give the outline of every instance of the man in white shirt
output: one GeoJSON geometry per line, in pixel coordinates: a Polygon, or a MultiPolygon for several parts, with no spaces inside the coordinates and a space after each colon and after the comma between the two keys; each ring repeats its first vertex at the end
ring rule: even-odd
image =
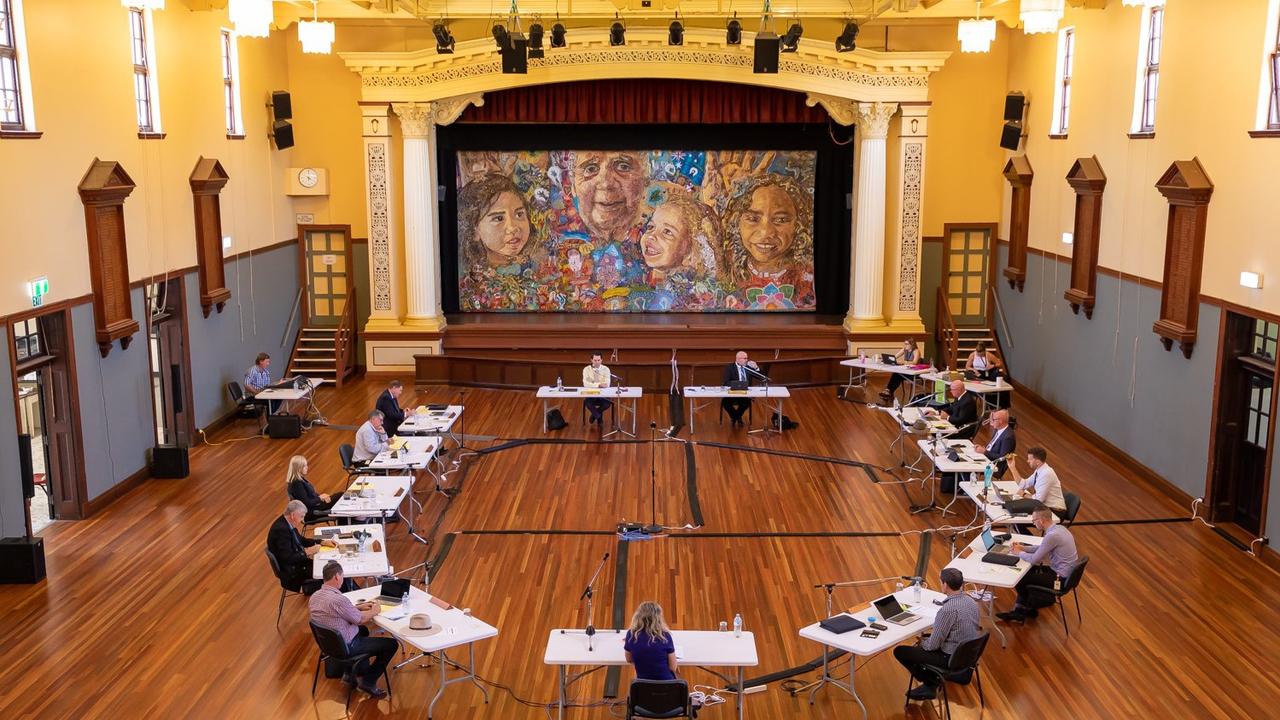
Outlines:
{"type": "Polygon", "coordinates": [[[993,433],[991,438],[986,445],[976,445],[975,449],[984,455],[995,464],[994,477],[998,479],[1003,477],[1007,469],[1006,457],[1015,452],[1016,448],[1016,437],[1013,429],[1010,425],[1010,419],[1008,410],[995,410],[987,422],[993,433]]]}
{"type": "MultiPolygon", "coordinates": [[[[610,387],[612,374],[607,366],[603,365],[601,352],[595,352],[591,354],[590,365],[583,367],[582,382],[582,388],[598,389],[610,387]]],[[[590,414],[589,424],[602,424],[602,413],[612,405],[612,401],[601,397],[589,397],[584,400],[584,405],[590,414]]]]}
{"type": "Polygon", "coordinates": [[[1053,468],[1047,465],[1047,451],[1041,447],[1031,447],[1026,454],[1026,459],[1033,472],[1025,479],[1020,476],[1015,463],[1009,465],[1014,480],[1019,483],[1015,497],[1032,497],[1050,509],[1061,519],[1066,515],[1066,504],[1060,481],[1053,468]]]}
{"type": "Polygon", "coordinates": [[[375,410],[369,413],[367,421],[357,430],[354,445],[353,461],[360,463],[366,463],[389,448],[389,439],[383,428],[384,415],[381,411],[375,410]]]}

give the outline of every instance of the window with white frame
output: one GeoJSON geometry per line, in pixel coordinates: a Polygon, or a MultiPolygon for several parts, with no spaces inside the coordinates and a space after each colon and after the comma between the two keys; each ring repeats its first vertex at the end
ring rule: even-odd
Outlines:
{"type": "Polygon", "coordinates": [[[1159,66],[1163,35],[1164,7],[1144,7],[1142,13],[1142,22],[1140,36],[1137,79],[1135,89],[1135,101],[1133,121],[1131,128],[1133,133],[1142,134],[1154,133],[1156,106],[1159,82],[1159,66]]]}
{"type": "Polygon", "coordinates": [[[34,131],[35,127],[29,70],[27,63],[21,0],[0,0],[0,131],[34,131]]]}
{"type": "Polygon", "coordinates": [[[136,111],[138,129],[140,134],[159,134],[163,132],[161,128],[155,58],[153,43],[154,34],[150,9],[129,8],[129,12],[136,111]]]}
{"type": "Polygon", "coordinates": [[[1268,14],[1265,47],[1264,65],[1261,76],[1257,128],[1264,130],[1280,130],[1280,0],[1270,0],[1268,14]]]}
{"type": "Polygon", "coordinates": [[[235,35],[231,30],[223,29],[220,34],[221,66],[224,95],[224,113],[227,136],[243,137],[244,131],[239,94],[239,78],[238,55],[235,35]]]}
{"type": "Polygon", "coordinates": [[[1058,40],[1058,54],[1055,78],[1055,87],[1051,135],[1066,135],[1068,131],[1072,89],[1072,72],[1074,53],[1074,28],[1065,28],[1059,31],[1058,40]]]}

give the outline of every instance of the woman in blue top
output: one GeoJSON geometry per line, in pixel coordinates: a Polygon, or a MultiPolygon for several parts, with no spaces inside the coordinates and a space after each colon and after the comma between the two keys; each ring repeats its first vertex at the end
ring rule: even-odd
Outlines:
{"type": "Polygon", "coordinates": [[[647,601],[640,604],[633,616],[632,622],[625,639],[624,646],[626,660],[634,665],[637,678],[647,680],[672,680],[676,678],[675,674],[677,663],[673,639],[664,618],[661,606],[657,602],[647,601]]]}

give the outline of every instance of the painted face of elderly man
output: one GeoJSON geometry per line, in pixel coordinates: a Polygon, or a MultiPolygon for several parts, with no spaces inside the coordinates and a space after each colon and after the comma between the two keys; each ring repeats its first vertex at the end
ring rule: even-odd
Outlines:
{"type": "Polygon", "coordinates": [[[644,189],[648,181],[647,164],[643,153],[632,151],[602,151],[591,150],[574,152],[573,169],[573,190],[580,214],[594,238],[599,241],[621,240],[637,224],[644,189]]]}

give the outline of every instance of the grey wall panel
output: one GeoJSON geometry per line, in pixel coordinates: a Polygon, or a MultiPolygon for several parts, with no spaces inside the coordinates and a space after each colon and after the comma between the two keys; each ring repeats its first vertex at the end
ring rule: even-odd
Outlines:
{"type": "MultiPolygon", "coordinates": [[[[1159,291],[1103,274],[1098,281],[1097,303],[1092,321],[1072,313],[1062,296],[1068,284],[1070,264],[1029,255],[1025,292],[1019,293],[1001,281],[997,286],[1011,332],[1001,338],[1013,377],[1193,497],[1203,494],[1206,474],[1220,310],[1210,305],[1200,305],[1199,343],[1188,361],[1176,347],[1167,353],[1151,329],[1159,311],[1159,291]]],[[[1008,246],[1000,246],[1000,267],[1004,267],[1008,246]]]]}
{"type": "Polygon", "coordinates": [[[11,375],[10,357],[7,351],[0,351],[0,537],[17,537],[25,535],[26,527],[24,504],[21,489],[21,479],[17,445],[18,423],[15,416],[13,386],[9,379],[11,375]]]}
{"type": "Polygon", "coordinates": [[[202,428],[224,415],[233,408],[224,386],[231,380],[240,381],[259,351],[272,355],[272,378],[283,377],[297,328],[297,319],[281,343],[298,290],[297,246],[289,245],[226,263],[227,287],[234,293],[222,313],[212,312],[208,318],[203,317],[199,302],[199,286],[196,272],[186,277],[192,380],[192,390],[196,428],[202,428]]]}

